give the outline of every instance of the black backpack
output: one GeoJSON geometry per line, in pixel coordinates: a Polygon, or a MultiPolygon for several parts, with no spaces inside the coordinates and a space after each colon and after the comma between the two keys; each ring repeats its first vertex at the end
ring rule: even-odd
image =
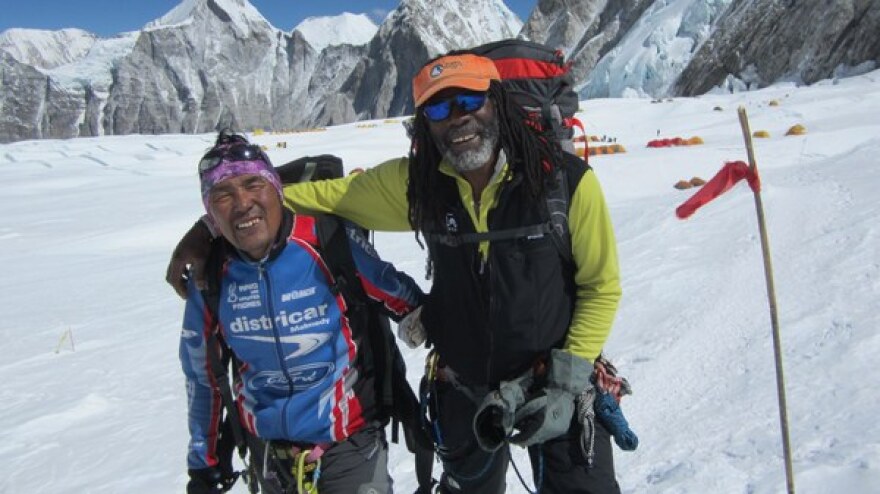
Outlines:
{"type": "Polygon", "coordinates": [[[275,168],[284,184],[339,178],[344,175],[342,159],[333,155],[325,154],[316,156],[308,156],[297,159],[275,168]]]}
{"type": "MultiPolygon", "coordinates": [[[[492,60],[498,70],[502,84],[514,102],[523,108],[527,115],[527,125],[540,135],[558,141],[562,150],[575,155],[573,142],[574,127],[579,127],[583,133],[583,125],[574,115],[578,110],[579,102],[569,64],[565,62],[563,53],[546,45],[521,39],[506,39],[471,48],[466,51],[492,60]]],[[[514,238],[549,232],[559,254],[567,264],[572,265],[571,240],[568,225],[568,212],[572,191],[569,186],[566,174],[557,168],[547,177],[546,224],[513,230],[475,234],[471,241],[496,240],[504,238],[514,238]]],[[[585,163],[589,153],[585,151],[585,163]]]]}
{"type": "MultiPolygon", "coordinates": [[[[573,141],[574,127],[579,127],[583,133],[583,125],[574,115],[578,110],[579,102],[569,64],[565,62],[563,53],[546,45],[521,39],[507,39],[481,45],[464,50],[452,51],[449,55],[468,53],[488,58],[493,61],[500,76],[502,85],[515,103],[522,107],[527,116],[526,124],[542,137],[557,141],[563,151],[576,156],[573,141]]],[[[572,194],[565,171],[556,168],[547,175],[545,219],[544,224],[502,231],[466,234],[430,234],[443,243],[455,244],[502,240],[544,234],[549,234],[560,256],[567,265],[573,266],[571,239],[568,223],[568,212],[572,194]]],[[[404,121],[408,136],[412,137],[412,121],[404,121]]],[[[585,149],[584,160],[587,165],[589,152],[585,149]]]]}
{"type": "MultiPolygon", "coordinates": [[[[352,325],[353,331],[366,341],[370,350],[364,354],[365,364],[374,374],[376,403],[380,420],[385,423],[392,421],[392,442],[399,443],[399,425],[403,425],[405,441],[408,450],[416,455],[417,473],[420,492],[428,492],[433,483],[432,474],[433,443],[422,427],[419,401],[406,378],[406,367],[388,318],[380,309],[379,303],[368,298],[359,280],[344,225],[339,218],[331,215],[315,215],[319,250],[335,281],[334,290],[342,294],[347,306],[346,316],[352,325]]],[[[257,443],[242,426],[229,381],[238,379],[236,358],[217,332],[213,330],[209,335],[209,347],[219,343],[224,355],[220,357],[208,351],[211,368],[217,381],[227,418],[222,424],[217,453],[223,469],[231,473],[231,456],[234,448],[247,466],[247,450],[257,443]]],[[[276,168],[284,183],[335,178],[343,176],[342,159],[332,155],[302,157],[276,168]]],[[[201,291],[208,309],[215,319],[219,305],[221,272],[227,255],[224,242],[215,242],[207,263],[205,275],[207,287],[201,291]]],[[[255,488],[259,472],[242,472],[252,492],[258,492],[255,488]]]]}
{"type": "Polygon", "coordinates": [[[539,133],[553,139],[557,140],[564,151],[574,154],[573,137],[575,125],[583,130],[583,125],[574,115],[578,111],[579,99],[574,89],[574,81],[562,52],[542,44],[520,39],[507,39],[474,47],[466,51],[493,60],[501,78],[501,82],[514,101],[524,109],[530,119],[526,123],[539,133]]]}

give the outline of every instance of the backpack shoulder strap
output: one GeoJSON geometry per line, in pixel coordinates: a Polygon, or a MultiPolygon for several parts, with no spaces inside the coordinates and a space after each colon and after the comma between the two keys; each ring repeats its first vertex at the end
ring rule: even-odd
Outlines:
{"type": "Polygon", "coordinates": [[[392,433],[392,442],[399,443],[398,423],[404,425],[408,449],[416,455],[417,477],[421,492],[429,492],[433,482],[431,475],[433,452],[432,445],[420,426],[417,416],[419,403],[406,379],[406,369],[387,316],[379,312],[378,303],[371,303],[358,278],[345,226],[339,218],[331,215],[318,215],[315,222],[320,250],[323,258],[335,279],[337,288],[350,307],[357,307],[365,313],[359,318],[366,327],[358,328],[368,340],[369,355],[375,374],[377,399],[382,415],[393,420],[392,433]]]}
{"type": "Polygon", "coordinates": [[[572,244],[568,220],[568,215],[571,197],[567,174],[561,167],[557,166],[553,171],[546,190],[546,198],[547,212],[551,228],[550,233],[557,250],[564,261],[569,264],[573,264],[572,244]]]}
{"type": "Polygon", "coordinates": [[[353,258],[346,228],[340,218],[332,215],[314,215],[319,252],[335,280],[331,290],[342,295],[348,308],[347,315],[358,337],[365,338],[371,351],[363,354],[364,364],[375,371],[380,410],[387,411],[393,402],[390,363],[386,346],[382,343],[384,338],[382,325],[387,325],[387,319],[370,308],[369,299],[357,275],[357,269],[353,258]]]}
{"type": "MultiPolygon", "coordinates": [[[[231,387],[230,364],[236,366],[236,360],[233,353],[219,333],[219,300],[221,279],[225,260],[225,245],[221,242],[216,242],[213,246],[206,265],[205,272],[206,287],[201,292],[207,309],[211,316],[213,328],[208,334],[206,344],[206,350],[208,361],[224,407],[226,412],[236,448],[243,461],[246,457],[247,451],[247,441],[241,422],[239,412],[234,399],[231,387]],[[222,352],[213,351],[219,347],[222,352]]],[[[218,456],[223,453],[218,450],[218,456]]]]}
{"type": "Polygon", "coordinates": [[[323,258],[335,279],[336,287],[346,299],[346,303],[360,303],[366,301],[366,294],[356,275],[356,268],[352,254],[345,226],[339,218],[334,215],[314,215],[318,245],[323,258]]]}
{"type": "Polygon", "coordinates": [[[471,243],[502,241],[543,235],[549,234],[561,258],[569,265],[573,263],[572,247],[568,219],[568,213],[571,200],[571,192],[566,171],[557,165],[546,179],[545,210],[542,214],[546,215],[540,224],[530,225],[500,230],[459,234],[439,233],[423,233],[426,239],[453,247],[471,243]]]}

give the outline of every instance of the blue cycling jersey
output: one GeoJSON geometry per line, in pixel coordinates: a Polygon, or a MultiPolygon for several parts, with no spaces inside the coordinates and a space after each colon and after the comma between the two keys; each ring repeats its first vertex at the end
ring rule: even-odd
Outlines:
{"type": "MultiPolygon", "coordinates": [[[[206,352],[209,333],[217,329],[240,363],[241,382],[235,387],[236,398],[244,428],[262,439],[278,439],[315,444],[341,441],[356,432],[371,419],[358,392],[359,372],[355,362],[361,350],[345,315],[345,300],[331,289],[332,275],[317,250],[314,218],[297,214],[285,245],[266,260],[256,263],[232,255],[225,264],[220,282],[219,324],[216,328],[201,293],[190,283],[181,336],[180,357],[186,379],[189,409],[190,444],[188,458],[189,468],[203,468],[216,465],[215,451],[222,404],[206,352]]],[[[347,223],[346,228],[358,276],[368,296],[383,303],[390,314],[400,316],[420,305],[423,294],[412,279],[378,257],[356,228],[347,223]]]]}

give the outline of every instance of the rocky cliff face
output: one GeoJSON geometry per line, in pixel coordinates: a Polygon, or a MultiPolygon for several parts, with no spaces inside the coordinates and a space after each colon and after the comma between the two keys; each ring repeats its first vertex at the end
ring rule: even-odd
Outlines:
{"type": "Polygon", "coordinates": [[[33,133],[34,122],[42,122],[44,114],[42,103],[49,83],[48,77],[29,65],[20,62],[7,53],[0,51],[0,86],[4,95],[0,100],[0,142],[7,142],[27,137],[43,137],[33,133]],[[18,96],[13,99],[13,94],[18,96]]]}
{"type": "Polygon", "coordinates": [[[213,0],[200,3],[184,17],[187,21],[172,25],[152,27],[142,32],[131,54],[120,61],[114,72],[113,87],[104,110],[105,130],[113,134],[144,133],[202,133],[226,126],[239,129],[293,125],[289,103],[304,94],[317,55],[300,36],[287,37],[259,16],[246,17],[234,22],[231,13],[213,0]]]}
{"type": "Polygon", "coordinates": [[[840,0],[833,2],[821,0],[734,0],[712,35],[703,45],[681,75],[674,89],[677,95],[699,95],[719,85],[731,90],[765,86],[782,79],[810,84],[825,78],[854,71],[865,71],[877,67],[880,61],[880,2],[873,0],[840,0]]]}

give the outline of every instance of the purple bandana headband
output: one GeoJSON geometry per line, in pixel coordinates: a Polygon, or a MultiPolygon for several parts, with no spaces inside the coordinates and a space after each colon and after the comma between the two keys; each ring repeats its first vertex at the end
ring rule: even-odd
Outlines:
{"type": "Polygon", "coordinates": [[[279,195],[279,197],[283,197],[281,181],[279,176],[272,165],[261,159],[256,160],[242,161],[228,161],[224,160],[219,164],[203,173],[200,178],[202,199],[206,210],[210,215],[209,200],[209,194],[212,188],[217,184],[225,180],[239,176],[249,174],[258,175],[264,178],[275,188],[279,195]]]}

